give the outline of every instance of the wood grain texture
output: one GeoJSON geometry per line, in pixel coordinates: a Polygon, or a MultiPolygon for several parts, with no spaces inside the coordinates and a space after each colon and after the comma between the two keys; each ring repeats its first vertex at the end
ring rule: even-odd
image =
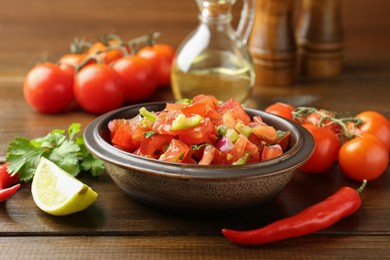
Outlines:
{"type": "Polygon", "coordinates": [[[91,236],[81,237],[77,236],[57,237],[1,237],[0,241],[3,250],[2,257],[9,259],[19,259],[24,256],[20,249],[15,247],[15,244],[24,243],[23,250],[29,252],[29,259],[73,259],[81,256],[85,259],[203,259],[310,259],[353,259],[357,254],[365,259],[386,259],[388,242],[386,237],[366,237],[356,236],[352,237],[340,236],[327,236],[313,235],[296,239],[283,241],[277,244],[265,246],[243,247],[226,242],[223,237],[202,236],[199,240],[199,236],[189,236],[164,236],[152,237],[146,236],[98,237],[91,236]],[[329,243],[329,239],[334,241],[337,243],[329,243]],[[44,244],[48,249],[42,248],[44,244]]]}
{"type": "MultiPolygon", "coordinates": [[[[325,173],[320,175],[308,175],[297,171],[286,188],[271,201],[253,208],[221,214],[186,214],[182,212],[165,212],[145,206],[130,198],[117,188],[106,173],[95,179],[83,176],[82,180],[99,193],[97,201],[86,210],[66,217],[56,217],[48,215],[38,209],[33,202],[29,184],[24,184],[11,199],[0,204],[0,229],[1,259],[72,259],[76,257],[87,259],[205,259],[390,259],[390,167],[380,178],[369,183],[362,195],[363,206],[358,212],[327,229],[308,236],[283,241],[258,247],[243,247],[232,244],[219,233],[223,227],[245,230],[260,227],[279,219],[290,216],[327,197],[344,185],[358,188],[359,184],[344,177],[337,164],[325,173]]],[[[39,0],[35,1],[17,0],[0,0],[0,158],[5,157],[7,144],[18,135],[33,138],[43,136],[55,128],[66,128],[71,122],[80,122],[84,127],[97,116],[74,109],[59,115],[46,115],[37,113],[28,107],[23,98],[22,86],[24,76],[33,65],[45,60],[54,62],[69,50],[69,43],[75,37],[84,37],[92,42],[100,33],[115,32],[128,39],[155,31],[161,31],[161,41],[177,47],[198,23],[195,1],[119,0],[106,1],[78,0],[61,1],[39,0]]],[[[390,3],[386,0],[367,1],[363,0],[344,0],[342,13],[345,36],[345,54],[342,74],[328,79],[301,78],[291,87],[264,88],[257,85],[247,106],[262,109],[278,100],[296,105],[309,105],[353,114],[366,110],[378,110],[390,118],[390,17],[388,13],[390,3]]],[[[157,92],[149,101],[173,101],[172,92],[168,88],[157,92]]]]}

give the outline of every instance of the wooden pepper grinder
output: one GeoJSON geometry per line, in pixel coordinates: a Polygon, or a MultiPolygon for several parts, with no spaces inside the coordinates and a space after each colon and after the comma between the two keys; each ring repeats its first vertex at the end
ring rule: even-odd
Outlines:
{"type": "Polygon", "coordinates": [[[264,86],[279,86],[292,85],[296,78],[296,47],[293,22],[293,18],[294,0],[256,0],[256,11],[253,29],[248,44],[249,50],[252,56],[256,74],[256,84],[264,86]]]}
{"type": "Polygon", "coordinates": [[[300,70],[302,75],[310,77],[329,77],[338,75],[341,73],[343,65],[343,32],[341,14],[341,0],[302,0],[297,29],[297,40],[299,47],[300,70]]]}

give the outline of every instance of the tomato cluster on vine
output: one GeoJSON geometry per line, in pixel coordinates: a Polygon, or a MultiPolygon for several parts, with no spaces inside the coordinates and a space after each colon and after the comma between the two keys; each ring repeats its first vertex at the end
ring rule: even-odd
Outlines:
{"type": "Polygon", "coordinates": [[[343,117],[334,112],[323,109],[318,109],[311,107],[298,107],[296,108],[289,104],[283,103],[275,103],[266,108],[265,111],[298,122],[311,133],[315,141],[315,145],[313,153],[306,163],[300,167],[300,170],[307,173],[323,173],[336,163],[338,163],[343,173],[348,177],[356,181],[371,180],[375,179],[382,175],[386,170],[389,162],[390,142],[390,121],[382,114],[376,111],[364,111],[352,117],[343,117]]]}
{"type": "Polygon", "coordinates": [[[120,107],[126,103],[133,103],[145,100],[151,97],[157,90],[170,84],[170,70],[175,53],[175,49],[168,44],[156,42],[157,34],[143,36],[124,42],[119,36],[110,34],[93,43],[89,43],[81,40],[75,40],[71,45],[71,52],[63,55],[57,63],[44,63],[36,65],[28,72],[23,85],[25,99],[29,105],[39,112],[44,113],[57,113],[65,111],[75,100],[83,110],[91,113],[100,114],[120,107]]]}

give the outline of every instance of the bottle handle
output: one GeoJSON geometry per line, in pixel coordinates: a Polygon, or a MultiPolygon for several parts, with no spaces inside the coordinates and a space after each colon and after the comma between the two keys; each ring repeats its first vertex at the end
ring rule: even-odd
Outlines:
{"type": "Polygon", "coordinates": [[[236,30],[237,35],[239,36],[242,41],[243,44],[246,44],[247,42],[253,26],[255,13],[255,0],[243,0],[243,7],[242,7],[240,20],[236,30]]]}

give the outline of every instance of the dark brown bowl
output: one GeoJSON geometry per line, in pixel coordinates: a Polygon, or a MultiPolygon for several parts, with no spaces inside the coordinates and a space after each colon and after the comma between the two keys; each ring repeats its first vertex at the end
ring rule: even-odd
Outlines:
{"type": "Polygon", "coordinates": [[[139,113],[139,108],[144,107],[150,111],[160,111],[165,107],[165,103],[147,103],[122,108],[105,114],[98,117],[86,127],[84,135],[86,146],[96,156],[105,162],[106,170],[118,187],[124,191],[133,198],[141,202],[163,208],[187,210],[227,210],[250,207],[266,201],[278,194],[290,180],[295,169],[302,165],[311,154],[314,148],[314,140],[308,131],[296,123],[262,111],[251,109],[245,109],[250,116],[260,115],[267,124],[284,131],[290,131],[290,145],[287,151],[279,157],[270,160],[252,164],[228,166],[224,165],[197,165],[166,162],[139,156],[118,149],[110,144],[109,137],[108,122],[114,119],[123,118],[131,118],[139,113]]]}

